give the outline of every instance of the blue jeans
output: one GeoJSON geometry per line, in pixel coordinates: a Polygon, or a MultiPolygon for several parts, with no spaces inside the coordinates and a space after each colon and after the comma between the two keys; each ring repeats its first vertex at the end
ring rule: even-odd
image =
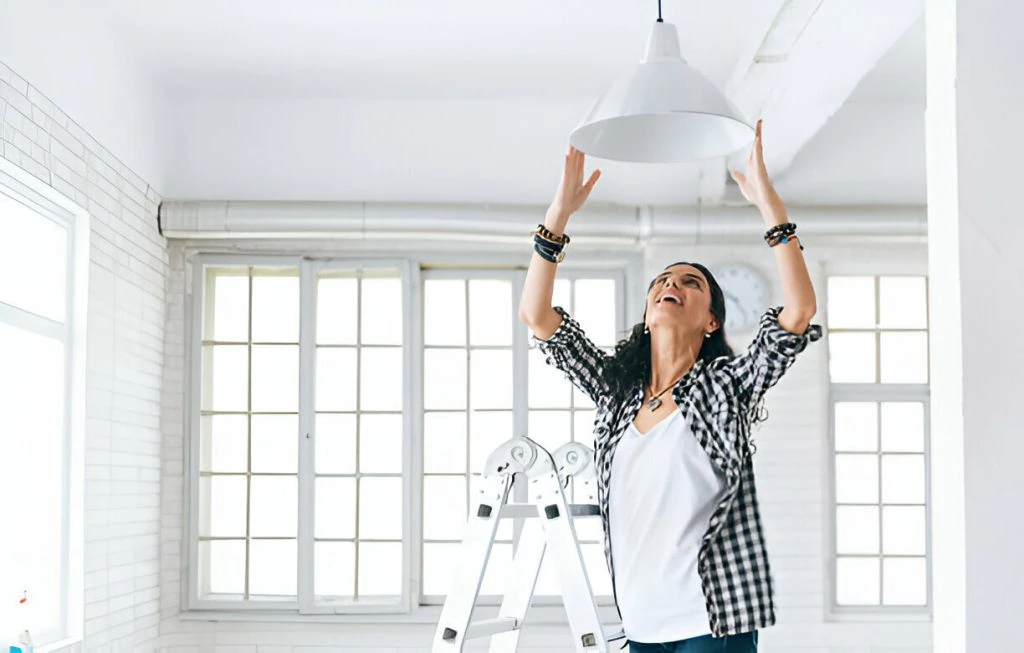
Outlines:
{"type": "Polygon", "coordinates": [[[714,638],[709,635],[666,643],[649,643],[629,642],[629,653],[757,653],[757,631],[753,632],[719,638],[714,638]]]}

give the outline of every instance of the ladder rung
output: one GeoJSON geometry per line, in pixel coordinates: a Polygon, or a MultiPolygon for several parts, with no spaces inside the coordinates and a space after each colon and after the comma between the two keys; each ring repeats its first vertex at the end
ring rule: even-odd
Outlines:
{"type": "Polygon", "coordinates": [[[475,621],[470,623],[466,631],[466,635],[465,639],[470,639],[489,636],[500,633],[510,632],[519,628],[519,625],[516,619],[511,617],[501,617],[492,619],[475,621]]]}
{"type": "MultiPolygon", "coordinates": [[[[538,515],[538,510],[536,506],[532,504],[506,504],[501,508],[500,518],[536,518],[538,515]]],[[[596,516],[600,514],[599,506],[592,504],[569,504],[568,507],[573,516],[596,516]]]]}
{"type": "Polygon", "coordinates": [[[617,625],[603,629],[605,640],[609,642],[621,639],[625,639],[625,634],[622,627],[617,625]]]}

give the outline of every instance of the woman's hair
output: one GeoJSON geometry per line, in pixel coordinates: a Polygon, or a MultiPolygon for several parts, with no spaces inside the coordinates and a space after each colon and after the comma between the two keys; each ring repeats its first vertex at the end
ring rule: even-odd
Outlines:
{"type": "MultiPolygon", "coordinates": [[[[645,330],[645,319],[631,328],[628,336],[617,344],[614,353],[605,365],[603,373],[605,381],[615,397],[624,397],[636,390],[638,384],[650,383],[651,365],[651,356],[650,333],[645,330]]],[[[708,363],[720,357],[734,358],[735,353],[727,342],[724,330],[726,319],[726,309],[723,291],[710,271],[704,266],[697,263],[678,262],[666,267],[666,270],[677,265],[689,265],[699,270],[707,280],[711,298],[710,311],[720,326],[709,337],[704,338],[697,359],[708,363]]],[[[764,419],[762,407],[756,407],[752,412],[755,421],[760,421],[764,419]]],[[[649,293],[656,280],[652,280],[648,288],[649,293]]]]}

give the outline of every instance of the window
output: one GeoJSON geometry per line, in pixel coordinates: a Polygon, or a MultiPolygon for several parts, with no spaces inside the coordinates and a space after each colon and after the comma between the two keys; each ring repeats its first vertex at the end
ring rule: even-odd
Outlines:
{"type": "MultiPolygon", "coordinates": [[[[524,273],[516,270],[421,270],[410,262],[345,263],[276,258],[200,257],[193,277],[202,280],[195,298],[193,421],[191,608],[285,609],[303,612],[404,612],[416,603],[441,604],[447,592],[467,517],[468,500],[490,451],[515,435],[527,433],[552,450],[571,439],[593,445],[594,406],[528,347],[528,333],[516,316],[524,273]]],[[[555,301],[571,311],[600,345],[612,348],[618,335],[622,288],[621,273],[566,271],[556,284],[555,301]]],[[[611,595],[603,557],[600,522],[590,518],[576,522],[595,592],[611,595]]],[[[510,520],[501,527],[482,593],[500,594],[519,533],[510,520]]],[[[543,571],[537,594],[558,594],[552,573],[543,571]]]]}
{"type": "Polygon", "coordinates": [[[5,536],[0,539],[0,594],[9,598],[0,605],[0,632],[13,636],[28,628],[37,644],[80,637],[82,572],[81,558],[83,470],[81,453],[84,428],[84,364],[85,305],[88,265],[88,218],[64,207],[58,198],[45,197],[34,190],[35,182],[23,181],[0,166],[0,442],[0,522],[5,525],[5,536]],[[28,596],[22,605],[15,598],[28,596]]]}
{"type": "Polygon", "coordinates": [[[339,266],[324,263],[278,264],[270,260],[264,264],[201,264],[202,294],[199,383],[193,400],[198,403],[197,508],[193,524],[197,564],[194,599],[200,607],[222,604],[302,608],[313,613],[366,605],[399,608],[406,596],[404,575],[408,568],[403,545],[406,531],[405,482],[405,319],[402,266],[339,266]]]}
{"type": "Polygon", "coordinates": [[[833,541],[834,606],[841,610],[877,608],[926,609],[930,604],[928,560],[928,322],[926,278],[918,276],[832,277],[828,282],[828,313],[832,412],[834,536],[833,541]]]}
{"type": "MultiPolygon", "coordinates": [[[[565,442],[578,441],[592,447],[595,407],[556,370],[546,365],[539,351],[527,351],[528,335],[517,316],[522,277],[511,272],[426,271],[423,276],[424,336],[423,601],[440,604],[447,593],[467,518],[468,502],[487,457],[496,447],[518,434],[526,434],[552,453],[565,442]]],[[[563,271],[556,283],[553,302],[569,310],[599,345],[613,348],[619,328],[618,310],[620,282],[613,276],[563,271]]],[[[599,595],[611,595],[610,581],[604,560],[600,521],[586,517],[575,523],[594,592],[599,595]]],[[[500,525],[481,590],[482,595],[501,594],[520,529],[509,519],[500,525]]],[[[536,589],[536,597],[559,595],[557,579],[547,560],[543,565],[536,589]]],[[[516,500],[526,501],[518,486],[516,500]]]]}

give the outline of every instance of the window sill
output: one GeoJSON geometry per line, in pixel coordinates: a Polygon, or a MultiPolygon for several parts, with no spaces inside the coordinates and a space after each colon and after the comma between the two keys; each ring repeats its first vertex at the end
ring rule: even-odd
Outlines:
{"type": "Polygon", "coordinates": [[[82,642],[83,638],[80,636],[73,636],[75,637],[70,637],[43,645],[37,645],[33,646],[33,651],[36,653],[55,653],[55,652],[82,642]]]}
{"type": "MultiPolygon", "coordinates": [[[[323,623],[375,625],[380,624],[407,625],[436,625],[440,619],[442,606],[421,606],[408,613],[394,614],[302,614],[292,611],[220,610],[193,610],[179,612],[179,619],[183,621],[289,623],[323,623]]],[[[566,626],[568,622],[565,610],[562,606],[532,606],[529,611],[527,621],[532,625],[566,626]]],[[[612,626],[621,623],[614,606],[599,606],[598,611],[603,625],[612,626]]],[[[481,619],[496,617],[498,606],[479,606],[474,611],[474,618],[481,619]]]]}
{"type": "Polygon", "coordinates": [[[868,610],[846,611],[833,610],[826,615],[826,621],[835,623],[931,623],[932,615],[930,611],[909,610],[905,611],[896,611],[879,609],[872,611],[868,610]]]}

